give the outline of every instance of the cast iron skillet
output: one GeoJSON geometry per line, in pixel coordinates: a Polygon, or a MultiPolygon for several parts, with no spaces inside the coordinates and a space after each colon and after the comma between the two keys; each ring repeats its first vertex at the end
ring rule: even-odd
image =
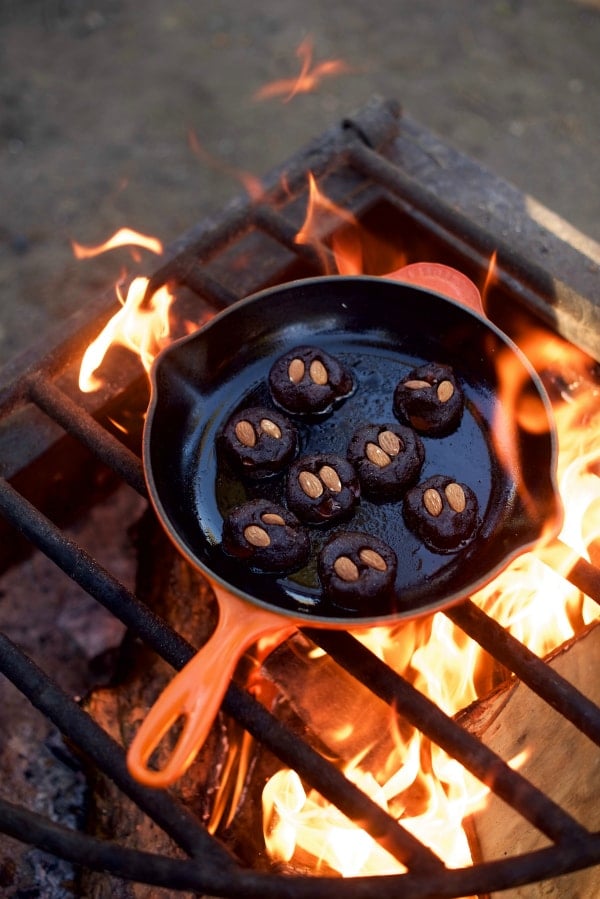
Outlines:
{"type": "MultiPolygon", "coordinates": [[[[349,628],[389,623],[430,613],[460,601],[492,579],[515,556],[558,530],[561,514],[555,486],[556,441],[549,401],[535,372],[516,346],[482,315],[436,292],[388,278],[334,276],[303,280],[261,292],[224,311],[197,332],[170,345],[155,361],[152,374],[152,394],[144,434],[144,466],[151,500],[168,534],[187,559],[208,576],[219,601],[219,622],[210,640],[165,689],[139,729],[127,756],[132,776],[150,786],[167,786],[184,773],[204,741],[239,658],[252,643],[268,634],[283,640],[298,625],[349,628]],[[222,519],[233,506],[255,495],[280,500],[283,480],[280,476],[250,487],[229,472],[216,453],[216,439],[225,422],[237,408],[260,404],[275,408],[266,384],[269,368],[282,353],[301,343],[319,346],[350,364],[356,381],[355,392],[326,417],[306,423],[295,419],[301,435],[301,453],[322,450],[344,453],[357,423],[394,421],[391,403],[395,384],[419,363],[434,361],[450,364],[464,389],[467,404],[458,430],[444,438],[424,438],[425,461],[420,480],[439,472],[468,484],[477,495],[482,521],[474,539],[455,553],[432,553],[406,529],[398,503],[375,503],[362,499],[349,528],[379,535],[395,549],[399,560],[394,597],[362,618],[323,601],[313,563],[292,576],[256,575],[224,554],[220,547],[222,519]],[[184,726],[168,762],[159,771],[147,765],[152,752],[179,717],[184,726]],[[510,407],[503,398],[499,371],[509,368],[510,407]]],[[[418,278],[445,288],[445,267],[432,266],[435,279],[419,270],[418,278]]],[[[335,528],[312,531],[313,555],[335,528]]],[[[411,266],[391,277],[409,280],[411,266]]]]}

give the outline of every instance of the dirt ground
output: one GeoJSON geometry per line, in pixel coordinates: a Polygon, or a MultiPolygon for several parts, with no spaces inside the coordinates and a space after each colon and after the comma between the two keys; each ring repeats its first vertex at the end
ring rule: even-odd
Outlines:
{"type": "Polygon", "coordinates": [[[600,240],[600,0],[438,0],[347,0],[342,4],[304,0],[196,2],[149,0],[0,0],[0,366],[113,282],[126,258],[123,251],[95,261],[74,261],[70,240],[96,245],[125,224],[168,242],[242,190],[232,169],[262,175],[294,154],[298,148],[377,94],[400,100],[406,111],[424,125],[538,199],[590,236],[600,240]],[[255,91],[276,79],[295,78],[301,69],[296,49],[307,36],[313,40],[313,66],[331,59],[344,60],[346,72],[324,78],[314,91],[284,102],[281,96],[258,101],[255,91]],[[215,161],[212,166],[191,149],[189,131],[215,161]]]}

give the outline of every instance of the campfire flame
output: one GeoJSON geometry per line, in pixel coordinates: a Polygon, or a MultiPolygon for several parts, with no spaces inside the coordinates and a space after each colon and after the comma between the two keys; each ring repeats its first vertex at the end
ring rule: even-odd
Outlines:
{"type": "MultiPolygon", "coordinates": [[[[71,242],[74,254],[77,259],[86,259],[94,257],[115,248],[126,246],[135,247],[141,247],[159,255],[163,252],[163,247],[161,241],[154,237],[142,234],[131,229],[126,228],[122,228],[106,241],[99,245],[91,247],[87,247],[74,241],[71,242]]],[[[134,258],[138,259],[137,254],[134,258]]]]}
{"type": "Polygon", "coordinates": [[[341,59],[333,59],[312,65],[313,49],[313,39],[309,34],[297,47],[296,54],[301,62],[301,71],[296,78],[276,80],[265,85],[256,91],[253,98],[257,101],[283,96],[283,102],[288,102],[299,93],[306,93],[315,91],[324,79],[337,75],[350,73],[354,70],[341,59]]]}
{"type": "Polygon", "coordinates": [[[321,191],[313,174],[308,172],[308,201],[305,219],[295,238],[296,243],[311,246],[319,259],[324,273],[346,275],[373,274],[384,274],[394,271],[406,264],[406,254],[392,243],[375,236],[362,227],[356,217],[349,211],[336,204],[321,191]]]}
{"type": "Polygon", "coordinates": [[[127,348],[139,357],[144,367],[148,372],[159,350],[168,343],[170,334],[169,311],[173,298],[166,287],[162,287],[146,301],[147,277],[138,277],[131,282],[126,297],[122,297],[117,286],[117,295],[122,303],[122,307],[110,320],[100,334],[87,348],[82,359],[79,376],[79,389],[83,392],[92,392],[101,388],[104,381],[94,374],[100,367],[107,352],[113,346],[119,345],[127,348]]]}
{"type": "MultiPolygon", "coordinates": [[[[469,865],[473,860],[464,822],[487,801],[488,789],[417,731],[401,732],[394,715],[390,726],[396,748],[380,771],[360,765],[369,747],[344,766],[344,773],[443,859],[448,868],[469,865]]],[[[571,372],[570,382],[555,413],[559,438],[558,484],[566,512],[561,540],[573,548],[572,564],[578,554],[589,558],[589,547],[600,539],[600,409],[597,388],[577,391],[586,381],[586,361],[578,350],[551,338],[531,332],[520,344],[538,372],[571,372]]],[[[274,860],[293,864],[299,853],[304,865],[308,854],[317,869],[324,867],[345,876],[397,873],[405,868],[313,790],[306,792],[297,773],[283,768],[268,781],[263,792],[263,823],[266,848],[274,860]]],[[[481,648],[441,613],[422,620],[355,632],[356,637],[449,715],[455,715],[495,686],[495,673],[481,648]]],[[[598,617],[598,606],[531,552],[521,555],[490,584],[471,599],[538,655],[544,656],[598,617]]],[[[340,274],[362,272],[364,238],[358,223],[341,210],[339,218],[344,240],[342,247],[331,247],[340,274]]],[[[313,178],[307,215],[297,241],[319,245],[322,258],[332,261],[323,248],[320,227],[323,214],[338,214],[336,207],[320,195],[313,178]]],[[[520,425],[535,433],[540,427],[539,407],[519,404],[520,425]]],[[[515,390],[513,371],[505,364],[501,389],[505,394],[515,390]]],[[[494,277],[496,260],[492,257],[481,291],[486,294],[494,277]]],[[[508,763],[517,769],[526,760],[524,752],[508,763]]]]}
{"type": "MultiPolygon", "coordinates": [[[[131,283],[124,297],[120,283],[114,288],[122,308],[112,317],[99,335],[87,348],[82,359],[79,375],[79,389],[85,393],[99,390],[105,382],[95,374],[100,367],[108,350],[115,345],[124,346],[138,356],[148,372],[155,357],[162,347],[168,343],[170,335],[169,312],[173,298],[166,287],[162,287],[149,298],[146,297],[149,278],[137,277],[131,283]]],[[[76,258],[87,259],[116,248],[126,246],[142,247],[156,254],[161,254],[163,250],[162,243],[158,240],[123,227],[104,243],[94,247],[88,247],[72,242],[76,258]]]]}

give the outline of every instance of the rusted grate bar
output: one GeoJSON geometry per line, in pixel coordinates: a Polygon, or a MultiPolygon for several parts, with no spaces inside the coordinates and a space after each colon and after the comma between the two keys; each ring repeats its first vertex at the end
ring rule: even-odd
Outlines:
{"type": "Polygon", "coordinates": [[[472,601],[468,600],[444,612],[446,616],[496,659],[512,672],[538,695],[570,721],[583,733],[600,746],[600,709],[590,700],[495,621],[478,608],[472,601]]]}
{"type": "Polygon", "coordinates": [[[391,705],[415,727],[447,752],[543,833],[558,843],[585,842],[589,834],[577,821],[517,772],[513,771],[499,756],[457,724],[431,701],[388,667],[358,641],[348,634],[305,629],[305,633],[337,662],[384,701],[391,705]]]}
{"type": "MultiPolygon", "coordinates": [[[[195,293],[208,299],[216,310],[221,310],[234,303],[239,297],[230,291],[218,281],[208,275],[196,258],[191,258],[187,266],[182,266],[177,275],[178,284],[187,287],[195,293]]],[[[150,296],[152,292],[150,288],[145,296],[150,296]]]]}
{"type": "Polygon", "coordinates": [[[349,161],[365,176],[380,184],[403,200],[413,205],[466,244],[482,258],[489,260],[495,253],[497,269],[504,272],[527,289],[518,292],[516,298],[541,320],[569,340],[583,348],[595,358],[600,360],[600,307],[589,301],[563,282],[549,276],[548,272],[519,251],[516,246],[487,231],[459,210],[446,203],[391,161],[356,139],[349,150],[349,161]]]}
{"type": "Polygon", "coordinates": [[[147,493],[141,460],[100,424],[77,403],[50,381],[38,375],[28,379],[29,397],[41,409],[69,433],[74,436],[96,455],[98,459],[110,467],[128,484],[144,497],[147,493]]]}
{"type": "Polygon", "coordinates": [[[200,860],[175,859],[113,845],[66,829],[6,802],[0,802],[0,828],[20,840],[25,832],[34,844],[77,864],[108,872],[122,878],[169,888],[194,890],[234,899],[315,899],[336,899],[341,894],[350,899],[445,899],[486,893],[489,889],[499,890],[536,881],[548,875],[559,876],[594,864],[594,857],[600,853],[600,833],[590,839],[588,847],[547,848],[519,857],[481,864],[471,869],[445,870],[439,874],[432,873],[424,877],[412,874],[366,878],[358,877],[341,882],[336,878],[289,876],[241,871],[230,877],[227,870],[206,873],[200,860]]]}
{"type": "Polygon", "coordinates": [[[190,855],[202,858],[207,867],[224,868],[231,871],[235,868],[234,860],[214,838],[210,837],[199,821],[169,793],[144,787],[131,778],[126,768],[124,751],[99,725],[57,686],[4,635],[0,634],[0,669],[10,679],[35,707],[39,709],[135,802],[148,814],[190,855]]]}

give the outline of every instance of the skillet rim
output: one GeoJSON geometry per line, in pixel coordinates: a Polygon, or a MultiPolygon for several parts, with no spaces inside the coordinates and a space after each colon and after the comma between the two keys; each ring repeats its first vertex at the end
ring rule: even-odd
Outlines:
{"type": "Polygon", "coordinates": [[[162,526],[176,547],[192,565],[205,575],[214,588],[242,599],[254,606],[277,614],[300,625],[315,626],[325,629],[346,629],[393,625],[430,615],[459,603],[488,584],[516,558],[556,537],[562,525],[564,513],[557,480],[558,438],[553,410],[545,387],[529,359],[512,339],[484,315],[437,291],[385,276],[361,275],[323,275],[297,279],[262,289],[238,300],[219,312],[193,332],[170,342],[154,359],[150,372],[151,393],[144,424],[142,442],[143,469],[150,501],[162,526]],[[183,346],[205,336],[223,320],[282,291],[303,287],[311,288],[343,281],[370,284],[385,282],[396,288],[431,296],[454,308],[457,312],[474,318],[512,352],[526,371],[544,407],[549,427],[547,434],[549,457],[547,475],[553,504],[552,515],[540,523],[538,536],[506,551],[498,561],[466,589],[451,590],[443,599],[416,608],[398,609],[387,614],[367,616],[355,614],[337,617],[286,608],[260,598],[228,581],[195,554],[188,543],[181,538],[161,500],[151,459],[151,441],[152,425],[159,400],[158,373],[165,360],[183,346]]]}

